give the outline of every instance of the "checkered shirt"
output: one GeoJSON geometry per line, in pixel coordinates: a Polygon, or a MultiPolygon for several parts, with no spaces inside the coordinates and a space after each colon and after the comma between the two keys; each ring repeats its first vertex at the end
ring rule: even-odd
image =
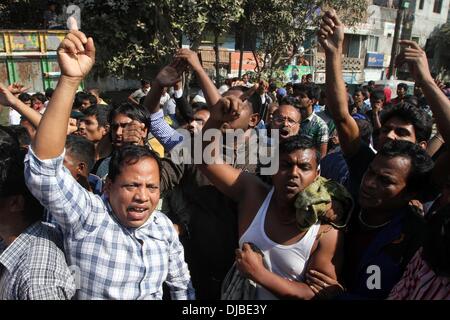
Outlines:
{"type": "Polygon", "coordinates": [[[150,115],[149,122],[149,128],[151,128],[151,132],[156,139],[164,146],[166,152],[170,152],[174,147],[183,141],[183,136],[178,132],[167,124],[164,120],[164,116],[163,109],[157,112],[150,115]]]}
{"type": "Polygon", "coordinates": [[[302,135],[308,136],[314,142],[312,143],[318,148],[321,144],[328,143],[329,137],[328,131],[328,127],[324,120],[322,119],[314,113],[307,118],[301,122],[300,130],[302,135]]]}
{"type": "Polygon", "coordinates": [[[189,271],[184,259],[184,251],[171,221],[163,214],[155,210],[145,224],[138,228],[129,228],[122,226],[114,215],[108,199],[89,192],[79,185],[63,165],[64,154],[54,159],[39,160],[31,148],[25,160],[25,174],[27,186],[33,194],[51,213],[54,219],[63,232],[65,248],[69,264],[79,269],[79,288],[76,299],[162,299],[162,285],[165,281],[170,290],[172,299],[194,299],[195,295],[191,284],[189,271]]]}
{"type": "Polygon", "coordinates": [[[30,226],[23,232],[8,246],[0,242],[0,300],[62,300],[71,299],[75,292],[75,282],[67,263],[62,249],[62,245],[60,236],[56,231],[54,227],[41,222],[37,222],[30,226]]]}

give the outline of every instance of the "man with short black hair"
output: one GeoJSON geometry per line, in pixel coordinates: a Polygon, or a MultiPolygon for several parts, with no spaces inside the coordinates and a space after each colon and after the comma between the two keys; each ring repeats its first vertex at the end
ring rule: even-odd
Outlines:
{"type": "Polygon", "coordinates": [[[65,260],[60,234],[53,227],[41,222],[43,214],[43,209],[39,203],[31,194],[25,185],[23,164],[24,152],[20,147],[14,133],[7,128],[0,127],[0,280],[0,300],[54,300],[71,299],[75,292],[75,282],[65,260]]]}
{"type": "Polygon", "coordinates": [[[326,156],[329,138],[327,125],[321,118],[314,113],[313,106],[318,101],[320,93],[315,89],[315,85],[311,84],[296,84],[294,87],[294,95],[299,101],[299,107],[302,121],[300,125],[300,134],[307,136],[313,141],[315,146],[321,153],[322,157],[326,156]]]}
{"type": "Polygon", "coordinates": [[[172,299],[191,299],[195,297],[190,281],[189,271],[184,260],[184,251],[172,222],[163,214],[155,210],[160,196],[160,163],[157,155],[146,147],[130,145],[117,149],[112,158],[103,196],[99,197],[81,187],[63,165],[64,148],[72,101],[78,86],[94,65],[95,51],[93,39],[86,37],[81,31],[71,31],[62,42],[58,50],[58,60],[62,74],[50,104],[40,123],[34,143],[30,148],[25,162],[26,182],[30,190],[45,206],[63,234],[68,261],[79,270],[80,288],[77,293],[78,299],[161,299],[163,282],[168,285],[172,299]]]}
{"type": "Polygon", "coordinates": [[[395,106],[396,105],[401,104],[399,103],[404,102],[407,97],[408,85],[405,83],[399,83],[397,86],[397,97],[391,100],[391,104],[395,106]]]}

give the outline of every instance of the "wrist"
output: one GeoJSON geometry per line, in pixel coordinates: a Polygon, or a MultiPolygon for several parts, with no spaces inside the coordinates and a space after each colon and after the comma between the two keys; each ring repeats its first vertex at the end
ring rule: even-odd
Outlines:
{"type": "Polygon", "coordinates": [[[60,79],[58,83],[62,83],[78,88],[81,83],[83,79],[82,77],[72,77],[64,75],[61,75],[60,79]]]}

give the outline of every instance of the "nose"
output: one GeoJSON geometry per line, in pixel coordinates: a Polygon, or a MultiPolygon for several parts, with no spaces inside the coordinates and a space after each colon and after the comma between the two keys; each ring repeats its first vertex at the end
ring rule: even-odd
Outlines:
{"type": "Polygon", "coordinates": [[[116,130],[116,135],[118,136],[122,136],[123,132],[123,130],[122,126],[118,126],[116,130]]]}
{"type": "Polygon", "coordinates": [[[395,130],[391,130],[387,133],[386,137],[391,140],[397,140],[397,137],[394,131],[395,130]]]}
{"type": "Polygon", "coordinates": [[[133,200],[139,203],[144,203],[149,201],[149,192],[147,188],[145,187],[139,187],[141,188],[137,188],[135,195],[134,193],[134,198],[133,200]]]}
{"type": "Polygon", "coordinates": [[[365,189],[372,190],[376,188],[376,183],[375,179],[372,174],[367,173],[364,177],[362,183],[362,185],[365,189]]]}
{"type": "Polygon", "coordinates": [[[290,177],[293,178],[298,178],[300,175],[300,170],[297,165],[293,165],[290,170],[290,177]]]}

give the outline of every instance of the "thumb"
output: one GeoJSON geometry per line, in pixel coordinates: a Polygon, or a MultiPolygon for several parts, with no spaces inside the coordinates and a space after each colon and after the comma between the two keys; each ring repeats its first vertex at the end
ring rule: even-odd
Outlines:
{"type": "Polygon", "coordinates": [[[90,58],[94,60],[95,58],[96,49],[95,46],[94,41],[92,37],[89,37],[85,46],[85,52],[90,58]]]}

